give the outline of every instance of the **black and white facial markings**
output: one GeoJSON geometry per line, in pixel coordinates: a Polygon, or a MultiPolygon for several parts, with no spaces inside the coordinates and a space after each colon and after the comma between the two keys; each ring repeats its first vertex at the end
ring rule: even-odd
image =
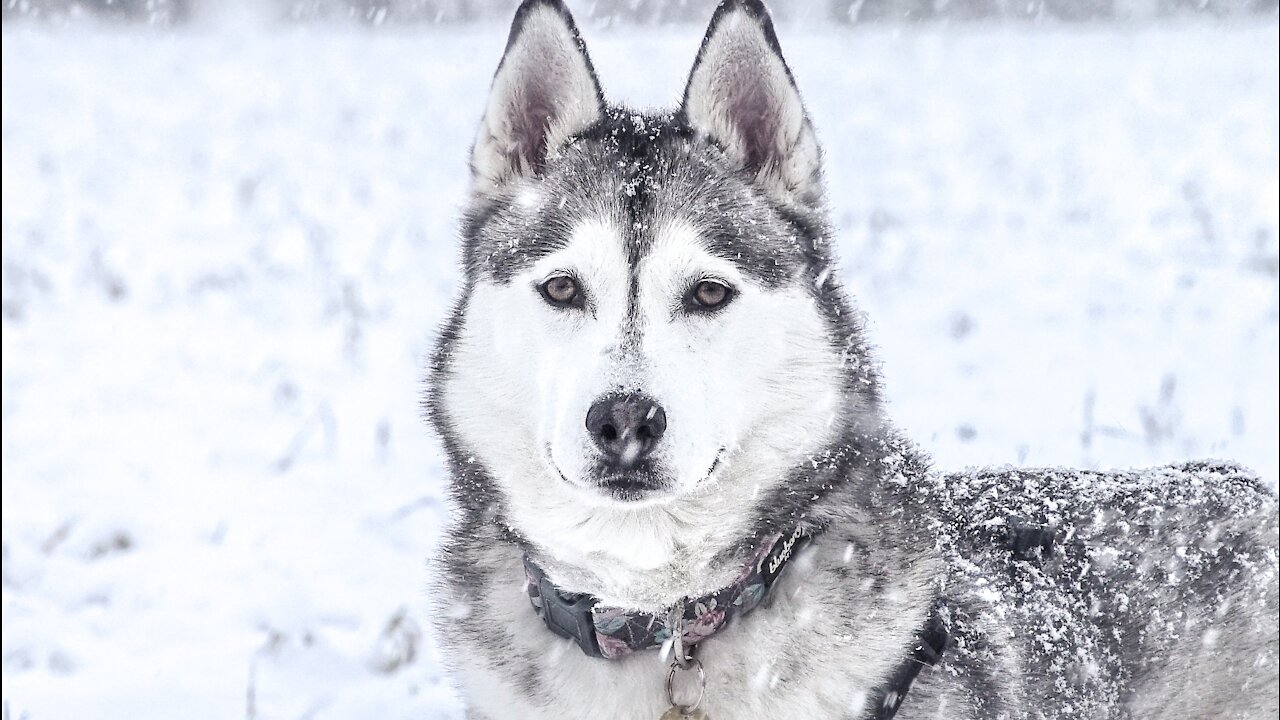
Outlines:
{"type": "Polygon", "coordinates": [[[472,152],[473,202],[463,227],[467,291],[437,360],[434,416],[457,453],[480,461],[511,508],[522,508],[524,532],[602,507],[625,511],[701,502],[751,504],[806,456],[820,452],[833,439],[831,429],[852,413],[875,414],[877,385],[870,362],[862,362],[860,331],[831,274],[821,187],[821,152],[766,12],[757,2],[726,3],[716,12],[695,62],[678,111],[652,115],[605,104],[579,32],[560,2],[527,2],[517,15],[472,152]]]}

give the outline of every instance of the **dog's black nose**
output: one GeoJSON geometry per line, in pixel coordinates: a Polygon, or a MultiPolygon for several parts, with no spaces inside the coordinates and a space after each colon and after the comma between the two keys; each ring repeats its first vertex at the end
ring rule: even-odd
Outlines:
{"type": "Polygon", "coordinates": [[[590,409],[586,418],[586,426],[594,441],[603,454],[606,462],[620,469],[630,469],[649,454],[667,429],[665,411],[654,401],[640,394],[610,395],[596,402],[590,409]]]}

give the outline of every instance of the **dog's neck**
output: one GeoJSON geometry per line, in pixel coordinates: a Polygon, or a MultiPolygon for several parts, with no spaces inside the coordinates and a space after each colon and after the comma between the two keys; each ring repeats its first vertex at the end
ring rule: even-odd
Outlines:
{"type": "MultiPolygon", "coordinates": [[[[635,509],[606,507],[582,508],[573,514],[573,522],[553,527],[526,518],[523,525],[529,541],[528,551],[562,590],[593,595],[610,606],[657,610],[684,598],[706,594],[731,583],[757,545],[748,521],[737,527],[726,523],[722,504],[718,506],[713,492],[695,494],[670,504],[635,509]]],[[[557,515],[562,518],[567,514],[563,508],[557,515]]]]}
{"type": "Polygon", "coordinates": [[[555,498],[522,498],[508,510],[517,513],[503,520],[516,531],[529,554],[562,591],[592,595],[609,606],[651,611],[672,605],[684,598],[702,596],[729,585],[753,556],[763,538],[800,527],[809,533],[832,521],[860,511],[859,490],[878,481],[883,453],[895,451],[894,435],[886,433],[873,439],[843,438],[823,454],[807,460],[804,468],[747,464],[738,465],[788,478],[787,483],[769,482],[747,475],[725,477],[669,504],[639,508],[590,506],[556,502],[555,498]],[[773,495],[757,491],[761,487],[774,487],[773,495]]]}

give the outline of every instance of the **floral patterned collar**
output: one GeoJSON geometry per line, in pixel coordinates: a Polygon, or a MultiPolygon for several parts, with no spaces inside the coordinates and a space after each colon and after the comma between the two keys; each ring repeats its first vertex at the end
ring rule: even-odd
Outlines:
{"type": "Polygon", "coordinates": [[[709,595],[687,599],[660,614],[603,606],[593,596],[563,593],[553,585],[542,570],[526,554],[524,561],[527,593],[535,610],[553,632],[575,641],[587,656],[616,659],[644,649],[662,646],[672,640],[673,625],[681,626],[683,647],[690,648],[716,633],[736,617],[749,612],[760,605],[793,554],[810,540],[810,536],[798,527],[788,535],[774,534],[765,538],[733,583],[709,595]]]}

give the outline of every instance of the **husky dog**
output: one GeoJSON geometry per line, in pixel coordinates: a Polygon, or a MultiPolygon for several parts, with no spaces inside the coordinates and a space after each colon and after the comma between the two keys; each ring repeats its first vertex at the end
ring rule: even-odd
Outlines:
{"type": "Polygon", "coordinates": [[[426,408],[449,456],[456,513],[438,559],[435,615],[448,663],[473,718],[1072,718],[1274,718],[1277,714],[1277,499],[1249,471],[1223,463],[1194,463],[1135,472],[1005,469],[943,475],[885,419],[877,368],[858,315],[837,282],[817,138],[764,7],[756,0],[725,0],[714,13],[677,110],[661,115],[606,104],[576,26],[559,0],[527,0],[518,10],[472,152],[473,195],[463,223],[465,284],[433,358],[426,408]]]}

